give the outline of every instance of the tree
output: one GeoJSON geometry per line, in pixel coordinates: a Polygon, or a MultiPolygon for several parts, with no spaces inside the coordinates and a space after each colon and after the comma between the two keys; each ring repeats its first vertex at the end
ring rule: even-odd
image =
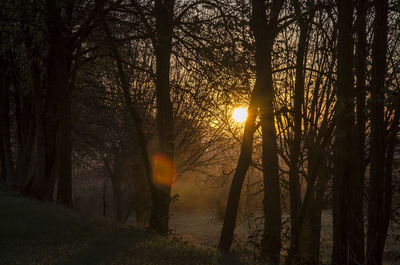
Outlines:
{"type": "Polygon", "coordinates": [[[307,37],[309,34],[310,22],[313,18],[313,13],[305,17],[301,13],[300,4],[298,0],[293,2],[300,30],[296,60],[296,70],[294,94],[294,106],[293,110],[294,122],[293,134],[294,134],[290,150],[289,178],[290,194],[290,205],[291,227],[291,238],[287,264],[290,264],[294,261],[293,256],[297,256],[299,241],[299,231],[300,227],[299,212],[301,201],[299,181],[299,168],[300,150],[302,138],[302,108],[304,100],[304,87],[305,85],[304,68],[307,44],[307,37]]]}
{"type": "MultiPolygon", "coordinates": [[[[159,142],[159,147],[158,152],[174,165],[174,143],[175,141],[173,127],[173,111],[171,99],[170,74],[170,60],[172,48],[172,41],[174,25],[174,10],[175,0],[156,0],[154,8],[156,24],[155,27],[155,37],[152,41],[156,60],[156,89],[157,111],[157,123],[159,142]]],[[[153,207],[156,207],[156,217],[152,218],[150,226],[161,234],[168,234],[169,207],[170,201],[170,189],[172,185],[175,172],[169,172],[162,178],[167,178],[166,185],[159,183],[155,195],[157,199],[153,207]]]]}
{"type": "Polygon", "coordinates": [[[388,11],[388,0],[374,1],[375,12],[374,27],[374,35],[372,53],[372,69],[371,92],[371,151],[370,179],[369,192],[368,217],[367,246],[367,256],[366,261],[368,265],[375,265],[382,264],[382,257],[387,231],[387,214],[391,207],[386,208],[386,204],[390,205],[391,197],[388,193],[391,193],[390,176],[385,174],[385,141],[384,112],[384,88],[386,69],[387,35],[388,11]]]}
{"type": "Polygon", "coordinates": [[[276,137],[275,133],[274,110],[272,105],[273,97],[273,87],[271,61],[271,56],[274,40],[278,31],[278,18],[283,2],[281,1],[272,1],[272,5],[269,19],[267,22],[265,2],[259,1],[252,1],[252,10],[251,27],[254,35],[255,41],[256,81],[252,94],[248,110],[248,116],[245,125],[240,155],[235,171],[232,182],[224,218],[224,223],[221,234],[219,245],[220,250],[227,250],[231,247],[236,220],[237,210],[240,197],[240,193],[247,170],[251,162],[253,139],[253,135],[256,128],[255,122],[258,108],[260,108],[260,117],[263,134],[263,157],[264,179],[264,216],[263,255],[267,262],[273,264],[278,264],[280,255],[280,231],[281,227],[280,212],[280,197],[276,137]]]}

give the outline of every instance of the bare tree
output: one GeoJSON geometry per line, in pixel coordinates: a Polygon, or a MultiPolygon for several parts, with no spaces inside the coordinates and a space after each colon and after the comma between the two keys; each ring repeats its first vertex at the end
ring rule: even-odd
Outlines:
{"type": "Polygon", "coordinates": [[[385,174],[385,138],[384,115],[384,87],[386,71],[387,37],[388,11],[388,0],[374,1],[375,12],[374,27],[374,35],[372,53],[372,69],[371,92],[371,145],[370,181],[369,194],[368,217],[367,246],[367,256],[366,261],[368,265],[375,265],[382,264],[382,259],[387,230],[387,223],[386,225],[387,213],[385,210],[387,201],[391,199],[386,192],[390,192],[391,186],[388,178],[385,174]]]}

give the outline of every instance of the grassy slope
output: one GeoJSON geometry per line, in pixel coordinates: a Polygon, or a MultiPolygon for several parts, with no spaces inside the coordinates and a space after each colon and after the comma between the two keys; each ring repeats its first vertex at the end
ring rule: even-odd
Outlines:
{"type": "Polygon", "coordinates": [[[84,265],[99,264],[169,264],[174,265],[185,264],[239,264],[231,257],[227,256],[223,257],[219,255],[213,249],[203,249],[185,244],[175,239],[169,239],[149,234],[129,227],[118,225],[102,219],[95,220],[86,218],[52,203],[45,203],[24,198],[20,196],[0,191],[0,264],[80,264],[84,265]]]}

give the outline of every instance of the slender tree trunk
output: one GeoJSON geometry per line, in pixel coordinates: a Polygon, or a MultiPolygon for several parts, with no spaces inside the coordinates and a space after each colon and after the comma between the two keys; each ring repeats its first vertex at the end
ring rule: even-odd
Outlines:
{"type": "Polygon", "coordinates": [[[338,12],[338,24],[339,30],[337,51],[338,49],[337,74],[337,99],[335,113],[336,130],[334,148],[335,146],[335,173],[333,187],[333,242],[332,265],[339,265],[348,264],[349,260],[349,237],[351,236],[348,225],[354,217],[350,205],[350,192],[353,187],[348,187],[354,184],[354,179],[358,174],[354,161],[355,157],[360,154],[355,154],[354,133],[355,122],[354,119],[354,112],[353,61],[353,41],[352,34],[353,12],[353,5],[352,1],[342,0],[337,0],[338,12]]]}
{"type": "Polygon", "coordinates": [[[60,122],[57,135],[57,144],[60,161],[58,167],[58,178],[57,201],[61,204],[66,207],[72,208],[72,143],[71,134],[72,130],[71,121],[71,91],[69,87],[65,86],[66,91],[63,93],[65,96],[61,102],[62,110],[60,114],[60,122]]]}
{"type": "Polygon", "coordinates": [[[303,203],[301,208],[299,221],[300,225],[299,234],[299,249],[297,261],[295,264],[318,265],[319,263],[320,242],[321,222],[321,218],[324,195],[329,178],[329,173],[325,164],[327,160],[326,149],[329,145],[332,133],[331,129],[324,134],[321,144],[314,143],[308,153],[308,159],[309,175],[307,181],[307,188],[303,203]]]}
{"type": "MultiPolygon", "coordinates": [[[[111,181],[112,192],[113,198],[113,219],[118,222],[123,222],[122,203],[122,196],[121,181],[122,177],[121,174],[121,170],[122,162],[120,157],[121,155],[120,150],[114,148],[113,153],[113,159],[112,166],[108,160],[104,161],[104,165],[108,176],[111,181]]],[[[103,191],[105,197],[105,188],[103,191]]],[[[105,202],[104,197],[103,198],[103,203],[105,202]]]]}
{"type": "Polygon", "coordinates": [[[17,186],[20,191],[23,191],[23,187],[28,177],[29,173],[31,169],[31,161],[34,144],[35,134],[35,114],[32,102],[33,99],[31,95],[24,103],[21,112],[21,125],[20,127],[24,128],[21,133],[22,134],[21,141],[21,145],[18,151],[17,160],[16,170],[17,186]]]}
{"type": "MultiPolygon", "coordinates": [[[[37,121],[36,116],[39,110],[36,107],[36,100],[35,96],[41,89],[40,70],[37,61],[38,59],[37,54],[37,47],[33,45],[33,36],[28,26],[21,26],[21,30],[24,34],[24,44],[29,53],[28,52],[29,68],[29,77],[32,81],[32,85],[29,89],[29,93],[26,95],[19,90],[19,94],[15,96],[20,99],[20,116],[17,120],[20,124],[18,127],[20,131],[21,145],[17,157],[16,174],[18,190],[22,193],[26,193],[27,184],[31,183],[31,179],[33,175],[35,158],[34,158],[37,121]]],[[[20,76],[15,76],[15,83],[20,82],[20,76]]]]}
{"type": "Polygon", "coordinates": [[[383,231],[384,225],[384,212],[385,190],[385,140],[384,107],[384,84],[386,69],[387,34],[388,12],[388,0],[375,0],[374,35],[372,53],[372,69],[371,92],[371,153],[369,194],[368,217],[367,248],[367,265],[381,265],[385,240],[387,231],[383,231]]]}
{"type": "MultiPolygon", "coordinates": [[[[107,211],[107,203],[106,199],[107,191],[107,181],[108,177],[106,176],[109,174],[105,173],[104,175],[103,190],[102,196],[103,208],[103,217],[106,217],[107,211]]],[[[107,168],[105,171],[107,172],[107,168]]]]}
{"type": "Polygon", "coordinates": [[[301,201],[299,181],[299,167],[300,149],[302,138],[302,107],[304,99],[304,70],[307,42],[307,38],[309,30],[308,22],[302,17],[300,7],[298,1],[294,1],[295,8],[298,19],[300,30],[296,61],[296,71],[294,95],[294,137],[290,147],[289,181],[290,201],[291,238],[288,256],[287,264],[292,264],[295,262],[299,246],[299,210],[301,206],[301,201]]]}
{"type": "MultiPolygon", "coordinates": [[[[31,135],[32,138],[30,143],[31,147],[31,152],[28,154],[31,165],[29,169],[26,173],[26,179],[22,181],[20,189],[23,194],[32,194],[31,189],[33,182],[34,176],[38,176],[39,172],[42,175],[44,166],[44,144],[43,121],[42,101],[41,94],[42,87],[41,86],[41,81],[39,65],[32,51],[31,57],[30,68],[30,72],[33,85],[32,88],[32,112],[30,116],[32,120],[31,135]]],[[[32,47],[30,46],[30,37],[27,41],[27,47],[32,47]]]]}
{"type": "MultiPolygon", "coordinates": [[[[385,147],[385,162],[384,193],[383,218],[382,234],[386,237],[389,225],[391,218],[392,210],[393,188],[392,181],[393,167],[395,148],[398,141],[397,135],[400,129],[399,127],[400,119],[400,107],[398,104],[396,108],[391,126],[390,126],[385,147]]],[[[382,248],[385,244],[385,239],[383,239],[382,248]]],[[[383,249],[380,250],[383,252],[383,249]]]]}
{"type": "MultiPolygon", "coordinates": [[[[5,166],[4,155],[3,149],[3,145],[1,143],[0,145],[0,185],[6,184],[5,166]]],[[[2,132],[0,129],[0,137],[2,137],[2,132]]]]}
{"type": "MultiPolygon", "coordinates": [[[[245,176],[251,162],[251,158],[253,149],[253,137],[255,130],[255,120],[257,116],[257,111],[261,101],[260,97],[264,91],[266,86],[267,70],[266,62],[268,51],[271,52],[273,40],[276,36],[270,32],[271,42],[269,51],[265,45],[267,38],[266,31],[267,27],[266,22],[265,5],[260,1],[252,1],[252,19],[251,26],[256,42],[256,81],[255,86],[252,92],[248,110],[248,114],[245,125],[239,158],[233,177],[225,213],[223,226],[218,247],[219,250],[228,251],[232,244],[236,222],[237,213],[240,196],[241,191],[245,176]]],[[[274,1],[274,10],[271,16],[271,22],[276,23],[282,1],[274,1]]],[[[270,244],[271,242],[275,243],[273,238],[271,240],[269,230],[266,235],[268,239],[263,241],[265,246],[270,244]]],[[[279,250],[280,248],[280,226],[278,230],[279,240],[279,250]]],[[[280,206],[280,199],[278,194],[278,201],[274,201],[280,206]]],[[[272,88],[272,69],[271,72],[271,86],[272,88]]],[[[279,216],[279,225],[280,223],[280,214],[279,216]]]]}
{"type": "Polygon", "coordinates": [[[102,22],[104,31],[112,53],[114,57],[117,67],[118,75],[127,108],[134,125],[135,132],[140,149],[141,157],[144,165],[146,181],[147,181],[150,193],[151,199],[151,218],[156,218],[157,214],[156,213],[157,209],[158,211],[156,193],[156,188],[153,182],[153,171],[148,152],[147,141],[143,128],[142,121],[139,114],[138,110],[134,106],[130,96],[129,87],[128,81],[123,69],[122,59],[117,48],[115,44],[106,20],[104,16],[102,16],[102,22]]]}
{"type": "MultiPolygon", "coordinates": [[[[136,215],[136,224],[138,228],[144,229],[149,227],[149,225],[151,214],[152,203],[151,196],[150,188],[147,181],[145,176],[146,172],[144,170],[141,165],[132,165],[132,172],[131,176],[133,180],[134,184],[134,194],[132,198],[132,207],[134,207],[136,215]]],[[[133,144],[128,145],[130,155],[133,159],[137,154],[137,151],[133,144]]],[[[133,135],[130,139],[136,139],[133,135]]]]}
{"type": "Polygon", "coordinates": [[[117,160],[114,165],[114,169],[111,181],[113,193],[113,216],[115,221],[122,222],[123,220],[122,199],[122,195],[121,178],[122,178],[120,170],[121,170],[120,165],[121,167],[121,161],[117,162],[117,160]]]}
{"type": "Polygon", "coordinates": [[[260,87],[259,82],[256,78],[256,83],[252,93],[248,111],[247,119],[246,119],[240,153],[236,168],[233,177],[225,213],[223,225],[218,247],[219,250],[228,251],[232,244],[236,222],[237,214],[241,191],[246,173],[250,165],[253,148],[253,138],[255,130],[255,122],[258,107],[257,96],[260,87]]]}
{"type": "Polygon", "coordinates": [[[57,201],[61,204],[66,207],[72,208],[72,138],[72,124],[71,115],[72,93],[75,78],[71,72],[72,56],[71,40],[65,36],[70,35],[71,34],[66,34],[63,39],[63,48],[61,52],[64,59],[58,63],[60,63],[59,91],[58,96],[59,107],[58,111],[59,123],[57,133],[57,150],[60,161],[57,168],[58,174],[58,178],[57,201]]]}
{"type": "Polygon", "coordinates": [[[365,129],[366,119],[365,100],[366,90],[365,86],[366,74],[366,60],[367,56],[366,49],[366,23],[367,1],[357,0],[356,5],[357,16],[356,25],[357,42],[356,43],[356,60],[355,64],[356,80],[356,131],[354,135],[355,150],[357,155],[354,157],[356,170],[353,177],[349,179],[349,185],[352,189],[349,194],[349,208],[348,212],[349,218],[348,224],[349,264],[355,265],[364,264],[364,212],[363,207],[365,164],[365,129]]]}

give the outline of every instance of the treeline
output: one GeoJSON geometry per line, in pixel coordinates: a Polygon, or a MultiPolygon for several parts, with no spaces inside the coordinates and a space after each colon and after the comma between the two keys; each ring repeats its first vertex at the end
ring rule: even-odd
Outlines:
{"type": "Polygon", "coordinates": [[[5,0],[0,3],[1,164],[0,179],[10,190],[17,190],[22,194],[72,207],[72,169],[81,165],[101,169],[112,184],[114,219],[125,222],[133,208],[136,213],[137,225],[167,235],[172,186],[177,176],[194,173],[228,175],[232,179],[218,249],[228,251],[232,246],[242,187],[249,167],[263,175],[258,189],[263,193],[263,231],[258,245],[260,258],[268,264],[280,264],[282,248],[282,212],[290,213],[290,245],[284,258],[286,264],[320,264],[321,215],[324,209],[332,208],[333,230],[332,264],[381,264],[389,225],[398,206],[398,184],[400,97],[400,6],[397,1],[381,0],[287,0],[180,1],[170,0],[141,1],[109,0],[80,1],[72,0],[5,0]],[[248,106],[248,115],[244,126],[235,124],[229,116],[235,106],[248,106]],[[126,177],[131,180],[134,197],[127,209],[123,208],[122,195],[126,177]],[[231,171],[225,169],[233,154],[236,164],[231,171]],[[240,146],[235,145],[233,139],[240,140],[240,146]]]}

